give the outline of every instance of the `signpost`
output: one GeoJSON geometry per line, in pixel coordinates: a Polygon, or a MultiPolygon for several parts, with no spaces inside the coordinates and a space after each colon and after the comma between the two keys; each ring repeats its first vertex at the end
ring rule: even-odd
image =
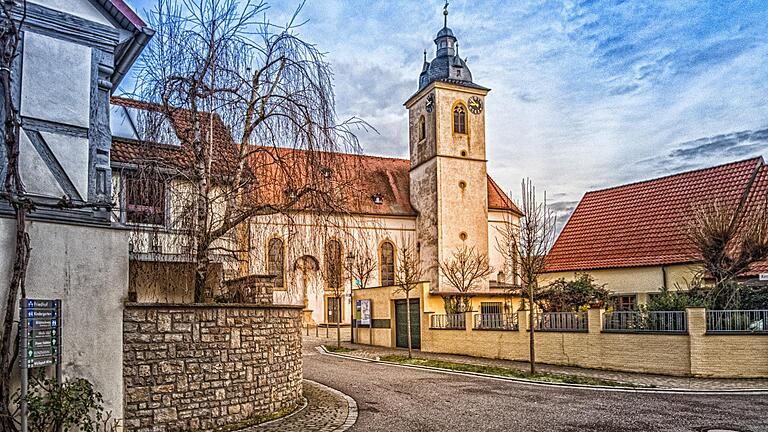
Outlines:
{"type": "Polygon", "coordinates": [[[762,281],[768,281],[768,273],[760,273],[759,276],[759,280],[762,281]]]}
{"type": "Polygon", "coordinates": [[[60,347],[61,337],[61,300],[51,300],[31,299],[23,298],[20,304],[20,326],[19,330],[20,344],[21,398],[20,404],[21,418],[21,432],[28,432],[27,417],[27,402],[29,369],[56,365],[56,383],[61,384],[61,351],[60,347]]]}

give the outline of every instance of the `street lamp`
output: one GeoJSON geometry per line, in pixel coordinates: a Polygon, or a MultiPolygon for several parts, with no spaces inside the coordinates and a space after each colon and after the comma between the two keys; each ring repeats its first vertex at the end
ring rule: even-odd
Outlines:
{"type": "Polygon", "coordinates": [[[355,258],[354,254],[350,251],[346,257],[346,262],[349,276],[350,286],[350,295],[349,293],[350,301],[350,342],[354,343],[355,316],[355,307],[353,295],[353,267],[355,258]]]}

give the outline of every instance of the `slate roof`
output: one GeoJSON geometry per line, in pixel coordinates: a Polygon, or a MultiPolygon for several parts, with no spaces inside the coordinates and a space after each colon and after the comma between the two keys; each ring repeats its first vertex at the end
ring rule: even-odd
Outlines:
{"type": "Polygon", "coordinates": [[[730,206],[738,206],[751,192],[754,203],[768,188],[768,173],[761,157],[713,167],[586,193],[568,221],[548,255],[547,271],[566,271],[648,266],[695,262],[696,255],[685,233],[697,204],[707,201],[716,200],[730,206]]]}
{"type": "MultiPolygon", "coordinates": [[[[297,190],[308,185],[324,184],[317,172],[307,172],[307,167],[323,166],[332,169],[328,188],[344,191],[347,207],[351,212],[361,214],[403,216],[415,216],[416,212],[411,205],[410,194],[410,161],[406,159],[392,158],[343,153],[317,152],[310,153],[299,150],[280,148],[255,148],[249,164],[256,177],[266,175],[280,180],[254,186],[254,197],[261,201],[280,203],[286,199],[286,190],[291,188],[297,190]],[[373,199],[374,194],[381,198],[381,204],[376,204],[373,199]]],[[[190,116],[184,109],[174,112],[176,124],[187,125],[186,130],[181,132],[181,146],[176,146],[139,142],[113,136],[111,155],[112,164],[134,164],[143,160],[151,160],[174,168],[183,169],[191,166],[194,157],[188,141],[183,136],[191,130],[190,116]]],[[[224,124],[218,116],[214,116],[214,150],[213,170],[225,174],[237,162],[236,146],[224,124]]],[[[510,211],[521,214],[520,210],[492,178],[488,175],[488,209],[510,211]]],[[[113,96],[112,104],[141,109],[159,111],[159,105],[113,96]]],[[[203,122],[203,133],[208,135],[207,122],[203,122]]]]}

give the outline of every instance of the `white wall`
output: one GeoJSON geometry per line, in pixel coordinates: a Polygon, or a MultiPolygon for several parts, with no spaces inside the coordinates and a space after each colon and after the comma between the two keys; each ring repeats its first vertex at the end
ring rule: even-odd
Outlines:
{"type": "MultiPolygon", "coordinates": [[[[61,345],[65,377],[81,377],[90,380],[103,395],[106,409],[113,411],[113,417],[121,418],[123,409],[122,348],[122,303],[127,293],[128,279],[128,232],[119,230],[37,222],[29,222],[31,252],[26,283],[28,298],[63,299],[62,334],[61,345]]],[[[7,276],[0,278],[0,308],[5,308],[15,246],[15,223],[14,219],[0,218],[0,274],[7,276]]],[[[18,380],[20,374],[15,369],[14,380],[18,380]]]]}

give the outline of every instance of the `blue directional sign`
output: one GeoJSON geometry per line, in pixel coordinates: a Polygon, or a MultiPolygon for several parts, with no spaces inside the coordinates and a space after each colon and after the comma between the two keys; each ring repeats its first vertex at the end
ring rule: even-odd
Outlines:
{"type": "Polygon", "coordinates": [[[25,336],[25,349],[22,354],[22,364],[29,368],[44,367],[59,363],[60,322],[61,304],[59,300],[25,299],[21,305],[21,315],[26,318],[22,321],[24,327],[23,332],[25,336]]]}

